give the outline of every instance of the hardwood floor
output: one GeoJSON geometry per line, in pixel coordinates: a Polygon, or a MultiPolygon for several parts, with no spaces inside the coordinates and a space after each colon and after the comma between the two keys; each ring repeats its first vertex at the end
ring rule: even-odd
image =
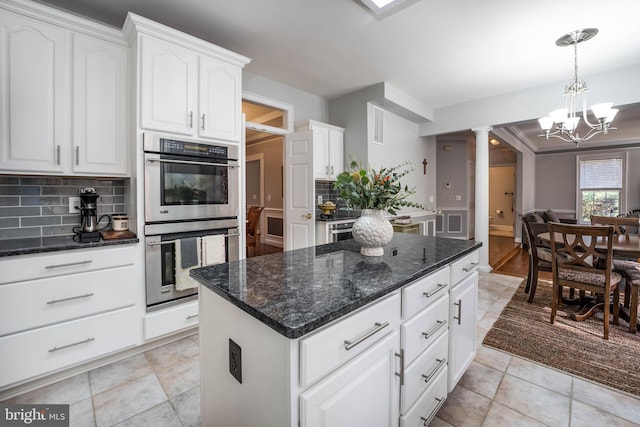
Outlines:
{"type": "Polygon", "coordinates": [[[528,267],[529,259],[528,252],[515,243],[513,238],[500,236],[493,236],[489,235],[489,263],[492,267],[494,273],[503,274],[520,277],[526,277],[528,273],[528,267]]]}
{"type": "Polygon", "coordinates": [[[265,255],[273,253],[282,252],[283,248],[278,247],[265,244],[257,243],[255,249],[255,251],[252,249],[248,251],[247,258],[255,256],[265,255]]]}

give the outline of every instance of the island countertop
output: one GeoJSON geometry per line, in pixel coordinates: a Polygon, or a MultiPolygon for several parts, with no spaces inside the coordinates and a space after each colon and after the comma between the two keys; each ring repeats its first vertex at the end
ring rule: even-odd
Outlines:
{"type": "Polygon", "coordinates": [[[314,247],[250,258],[234,262],[193,269],[190,274],[207,288],[288,338],[298,338],[462,257],[480,247],[483,243],[473,241],[395,233],[393,239],[386,247],[383,257],[365,257],[360,254],[360,245],[352,239],[314,247]]]}

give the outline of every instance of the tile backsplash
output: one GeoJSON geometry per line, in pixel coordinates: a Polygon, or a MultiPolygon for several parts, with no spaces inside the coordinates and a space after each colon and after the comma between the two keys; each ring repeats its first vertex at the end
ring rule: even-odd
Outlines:
{"type": "Polygon", "coordinates": [[[79,196],[81,189],[87,187],[95,188],[100,197],[97,202],[97,215],[126,212],[124,189],[126,179],[106,179],[36,176],[0,175],[0,239],[14,239],[65,236],[73,235],[73,227],[80,225],[80,213],[69,213],[69,196],[79,196]]]}
{"type": "MultiPolygon", "coordinates": [[[[322,196],[323,203],[330,200],[337,205],[335,216],[338,218],[343,218],[356,217],[360,216],[360,210],[347,210],[344,200],[338,196],[338,192],[332,188],[335,182],[331,181],[321,181],[317,180],[315,183],[315,200],[317,206],[318,196],[322,196]]],[[[316,207],[316,217],[319,217],[322,211],[316,207]]]]}

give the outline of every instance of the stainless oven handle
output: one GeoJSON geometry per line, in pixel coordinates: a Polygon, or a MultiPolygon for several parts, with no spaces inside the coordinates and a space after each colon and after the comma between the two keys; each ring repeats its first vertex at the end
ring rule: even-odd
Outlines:
{"type": "Polygon", "coordinates": [[[171,163],[180,164],[199,165],[214,166],[227,167],[234,168],[239,166],[239,163],[229,164],[215,163],[203,162],[191,161],[171,160],[165,159],[149,158],[145,160],[148,162],[171,163]]]}
{"type": "Polygon", "coordinates": [[[352,231],[352,228],[347,228],[349,229],[344,229],[330,230],[330,233],[333,234],[338,234],[350,232],[352,231]]]}
{"type": "MultiPolygon", "coordinates": [[[[170,240],[166,241],[156,242],[150,242],[146,244],[149,246],[157,246],[167,244],[172,244],[176,242],[178,240],[170,240]]],[[[228,234],[225,234],[224,237],[231,237],[240,236],[240,233],[232,233],[228,234]]]]}

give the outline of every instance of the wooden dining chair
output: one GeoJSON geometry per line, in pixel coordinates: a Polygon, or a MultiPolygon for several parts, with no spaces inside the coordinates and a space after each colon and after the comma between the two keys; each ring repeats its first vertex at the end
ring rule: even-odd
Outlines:
{"type": "Polygon", "coordinates": [[[550,248],[540,246],[538,241],[537,234],[549,231],[546,223],[531,224],[526,216],[520,215],[520,218],[525,227],[527,242],[527,247],[529,255],[529,263],[527,280],[525,288],[525,293],[529,293],[528,302],[532,304],[536,290],[538,281],[539,271],[544,271],[551,272],[552,268],[551,263],[552,257],[550,248]]]}
{"type": "Polygon", "coordinates": [[[252,254],[251,256],[255,256],[257,239],[259,241],[259,219],[264,207],[254,206],[250,206],[247,216],[246,231],[246,243],[247,257],[250,257],[249,249],[252,249],[252,254]]]}
{"type": "Polygon", "coordinates": [[[612,270],[612,252],[613,226],[566,225],[552,222],[549,226],[551,242],[553,284],[551,317],[550,322],[554,323],[558,307],[562,302],[562,290],[564,286],[589,292],[598,295],[602,295],[602,305],[604,329],[603,339],[608,339],[609,333],[609,320],[611,296],[613,292],[613,318],[614,324],[618,324],[619,308],[619,298],[618,285],[622,280],[622,276],[612,270]],[[601,247],[606,245],[606,250],[600,249],[596,250],[597,243],[601,247]]]}

